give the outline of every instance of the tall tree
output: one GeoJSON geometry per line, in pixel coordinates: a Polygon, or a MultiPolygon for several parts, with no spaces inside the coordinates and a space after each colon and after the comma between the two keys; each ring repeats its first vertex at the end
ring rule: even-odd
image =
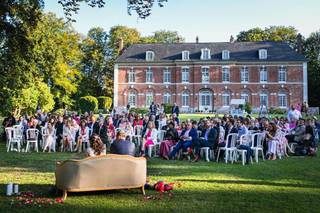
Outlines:
{"type": "Polygon", "coordinates": [[[100,28],[93,28],[90,29],[86,38],[82,42],[81,47],[83,53],[82,66],[82,78],[78,92],[79,97],[83,96],[90,95],[97,97],[106,95],[105,86],[105,80],[108,71],[107,67],[108,41],[108,36],[104,29],[100,28]]]}
{"type": "Polygon", "coordinates": [[[153,35],[141,38],[141,43],[174,43],[183,42],[186,40],[181,36],[179,35],[177,31],[170,31],[164,30],[160,30],[155,32],[154,31],[153,35]]]}
{"type": "Polygon", "coordinates": [[[308,65],[308,82],[309,100],[309,104],[312,106],[316,106],[320,107],[320,97],[319,99],[320,89],[319,85],[320,79],[320,30],[315,32],[314,32],[306,39],[305,44],[305,55],[308,59],[309,60],[308,65]]]}
{"type": "Polygon", "coordinates": [[[271,26],[264,29],[258,28],[253,28],[246,31],[241,31],[237,36],[237,41],[284,41],[289,43],[293,48],[297,48],[297,42],[296,44],[298,33],[297,29],[291,26],[285,27],[287,26],[271,26]]]}

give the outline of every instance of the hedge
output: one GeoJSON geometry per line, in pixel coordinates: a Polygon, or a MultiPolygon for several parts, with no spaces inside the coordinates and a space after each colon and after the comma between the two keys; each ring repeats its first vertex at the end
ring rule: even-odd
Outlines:
{"type": "Polygon", "coordinates": [[[150,111],[146,108],[130,108],[130,112],[134,112],[138,114],[143,114],[143,115],[148,113],[150,111]]]}
{"type": "Polygon", "coordinates": [[[98,108],[100,109],[107,110],[105,109],[110,109],[112,105],[112,98],[105,96],[101,96],[97,98],[98,100],[98,108]]]}
{"type": "Polygon", "coordinates": [[[79,99],[79,108],[83,114],[85,112],[89,112],[91,111],[96,112],[98,109],[98,102],[97,98],[96,98],[92,96],[84,96],[79,99]]]}

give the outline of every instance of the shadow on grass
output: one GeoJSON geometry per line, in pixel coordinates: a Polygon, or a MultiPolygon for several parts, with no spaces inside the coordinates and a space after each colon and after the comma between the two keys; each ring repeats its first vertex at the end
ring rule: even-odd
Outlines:
{"type": "Polygon", "coordinates": [[[206,183],[228,184],[250,185],[270,186],[287,187],[297,187],[314,189],[316,188],[320,188],[320,184],[318,185],[300,184],[283,183],[279,183],[264,181],[255,181],[237,180],[208,180],[190,179],[177,179],[177,181],[197,182],[206,183]]]}

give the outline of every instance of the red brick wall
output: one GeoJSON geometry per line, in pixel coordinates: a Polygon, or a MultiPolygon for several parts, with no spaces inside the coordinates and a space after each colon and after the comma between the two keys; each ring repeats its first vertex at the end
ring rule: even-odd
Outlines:
{"type": "Polygon", "coordinates": [[[230,91],[231,99],[236,98],[240,98],[241,92],[245,90],[249,92],[249,99],[253,107],[259,107],[260,103],[259,92],[265,91],[269,94],[268,97],[269,107],[278,107],[278,94],[280,90],[287,92],[288,105],[302,103],[303,97],[303,69],[302,65],[291,65],[287,66],[287,83],[283,84],[278,84],[278,73],[279,65],[267,66],[268,78],[268,83],[264,85],[260,84],[259,69],[261,65],[253,66],[248,66],[249,74],[249,84],[240,84],[240,73],[243,65],[230,65],[230,76],[231,83],[220,83],[222,78],[222,65],[210,65],[209,72],[211,81],[207,84],[201,84],[201,65],[189,65],[189,84],[181,84],[181,66],[168,66],[171,73],[171,84],[167,85],[163,84],[163,69],[167,66],[151,66],[154,78],[153,84],[145,84],[146,76],[145,72],[149,66],[141,67],[134,67],[136,78],[136,83],[128,84],[128,72],[132,66],[119,66],[118,75],[118,106],[124,106],[128,104],[128,92],[133,89],[136,90],[138,95],[137,102],[138,107],[143,107],[145,104],[145,93],[148,91],[153,91],[154,97],[154,101],[159,104],[163,102],[163,95],[166,90],[171,94],[171,102],[181,105],[181,93],[185,90],[190,91],[190,108],[198,108],[199,103],[198,94],[201,89],[207,89],[212,90],[214,103],[214,110],[222,106],[222,102],[221,93],[226,90],[230,91]]]}

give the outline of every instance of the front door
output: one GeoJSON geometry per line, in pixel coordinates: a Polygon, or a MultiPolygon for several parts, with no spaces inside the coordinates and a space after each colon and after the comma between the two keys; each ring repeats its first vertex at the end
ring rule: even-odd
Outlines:
{"type": "Polygon", "coordinates": [[[199,111],[206,112],[208,112],[213,110],[213,96],[211,91],[205,90],[207,91],[200,91],[199,96],[199,111]]]}

